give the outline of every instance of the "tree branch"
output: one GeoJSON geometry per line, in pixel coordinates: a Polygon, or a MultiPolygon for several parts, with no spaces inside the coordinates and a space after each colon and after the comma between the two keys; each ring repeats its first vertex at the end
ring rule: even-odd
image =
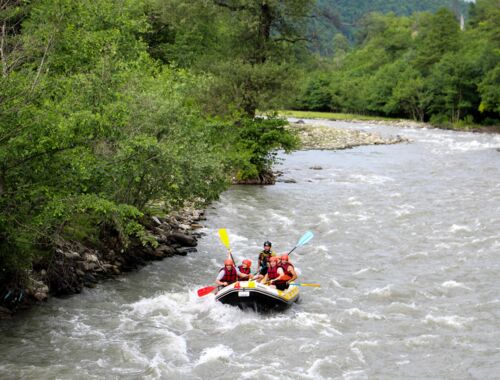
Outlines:
{"type": "Polygon", "coordinates": [[[5,77],[7,76],[7,67],[6,54],[4,50],[6,34],[6,22],[5,20],[2,24],[1,30],[0,43],[0,58],[2,66],[2,76],[5,77]]]}
{"type": "Polygon", "coordinates": [[[41,72],[43,68],[44,63],[47,56],[48,51],[53,40],[53,37],[50,37],[44,50],[44,52],[39,66],[37,72],[36,76],[31,87],[30,93],[31,91],[32,93],[38,83],[41,72]]]}
{"type": "Polygon", "coordinates": [[[273,41],[278,42],[286,42],[295,43],[301,41],[303,41],[310,42],[311,40],[307,38],[303,37],[291,38],[281,37],[279,38],[273,39],[273,41]]]}
{"type": "Polygon", "coordinates": [[[242,5],[232,5],[227,2],[228,1],[222,0],[213,0],[214,4],[218,6],[224,7],[229,9],[232,11],[238,11],[247,9],[248,8],[242,5]]]}

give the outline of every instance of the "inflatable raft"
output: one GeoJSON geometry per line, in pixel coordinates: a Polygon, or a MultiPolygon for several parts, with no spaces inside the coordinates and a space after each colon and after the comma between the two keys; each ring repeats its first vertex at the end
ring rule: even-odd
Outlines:
{"type": "Polygon", "coordinates": [[[251,308],[258,311],[275,310],[282,310],[288,308],[299,299],[299,286],[291,286],[287,289],[282,291],[272,287],[253,281],[240,281],[227,286],[218,291],[214,299],[224,304],[228,304],[242,308],[251,308]]]}

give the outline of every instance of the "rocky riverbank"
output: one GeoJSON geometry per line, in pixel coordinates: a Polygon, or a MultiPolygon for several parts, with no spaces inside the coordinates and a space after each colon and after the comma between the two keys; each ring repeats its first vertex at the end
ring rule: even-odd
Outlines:
{"type": "Polygon", "coordinates": [[[186,207],[181,212],[173,213],[167,217],[154,216],[142,221],[146,228],[152,235],[156,241],[155,247],[134,242],[127,247],[121,246],[117,234],[112,231],[107,231],[99,248],[86,246],[81,243],[61,242],[48,260],[37,263],[34,267],[25,277],[0,290],[0,319],[9,318],[16,311],[47,300],[51,296],[63,296],[81,292],[84,287],[95,287],[100,280],[113,277],[138,268],[153,260],[159,260],[176,255],[185,255],[196,250],[197,240],[202,234],[196,230],[203,226],[198,223],[204,219],[203,211],[190,207],[186,207]]]}
{"type": "Polygon", "coordinates": [[[302,150],[309,150],[315,149],[326,150],[334,150],[347,149],[359,146],[368,145],[395,144],[406,142],[411,142],[408,139],[400,136],[383,137],[378,134],[365,132],[357,130],[342,129],[316,125],[310,125],[299,121],[296,123],[291,123],[289,127],[297,132],[302,143],[302,150]]]}

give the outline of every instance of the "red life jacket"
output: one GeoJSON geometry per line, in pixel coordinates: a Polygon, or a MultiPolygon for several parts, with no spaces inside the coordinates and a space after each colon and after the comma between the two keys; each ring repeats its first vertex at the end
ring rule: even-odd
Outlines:
{"type": "Polygon", "coordinates": [[[275,267],[269,266],[268,269],[267,273],[269,281],[279,277],[280,276],[278,273],[278,266],[273,266],[275,267]]]}
{"type": "Polygon", "coordinates": [[[275,281],[274,283],[278,289],[282,289],[283,290],[287,288],[288,288],[287,281],[291,279],[292,277],[288,271],[289,267],[294,268],[293,264],[288,263],[284,264],[280,263],[279,267],[281,267],[284,273],[283,277],[279,280],[275,281]]]}
{"type": "Polygon", "coordinates": [[[224,267],[220,269],[224,271],[224,275],[220,281],[222,282],[226,282],[229,284],[233,283],[237,281],[237,272],[235,267],[233,266],[231,271],[229,271],[224,265],[224,267]]]}
{"type": "Polygon", "coordinates": [[[288,270],[290,267],[294,269],[294,266],[290,263],[289,262],[285,264],[283,263],[281,263],[280,266],[283,270],[285,275],[288,275],[290,272],[288,270]]]}
{"type": "Polygon", "coordinates": [[[243,268],[243,267],[241,264],[238,268],[241,273],[244,274],[248,274],[246,275],[250,274],[250,268],[246,267],[248,268],[243,268]]]}

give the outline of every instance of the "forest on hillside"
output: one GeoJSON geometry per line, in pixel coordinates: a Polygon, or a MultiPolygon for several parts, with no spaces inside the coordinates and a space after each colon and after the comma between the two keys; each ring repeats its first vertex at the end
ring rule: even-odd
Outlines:
{"type": "MultiPolygon", "coordinates": [[[[288,152],[298,147],[298,139],[273,112],[284,107],[312,110],[332,110],[429,120],[438,123],[496,123],[500,118],[500,45],[500,0],[477,0],[470,10],[466,28],[462,32],[455,13],[447,8],[408,15],[372,13],[363,18],[352,41],[342,33],[334,34],[335,52],[325,58],[311,51],[310,22],[318,14],[315,0],[210,0],[191,2],[180,0],[0,0],[0,285],[22,281],[34,265],[50,271],[54,249],[68,240],[98,246],[104,235],[112,233],[125,248],[134,240],[150,246],[156,244],[141,223],[147,215],[171,212],[189,202],[203,205],[214,199],[233,181],[269,182],[277,148],[288,152]]],[[[331,11],[340,14],[343,2],[331,2],[331,11]]],[[[342,19],[357,18],[346,13],[342,19]]]]}
{"type": "Polygon", "coordinates": [[[444,126],[480,123],[488,125],[500,123],[500,15],[500,0],[480,0],[470,4],[468,20],[462,30],[454,12],[446,8],[441,8],[435,13],[426,12],[416,13],[409,16],[397,16],[393,14],[371,13],[363,20],[363,27],[358,34],[359,42],[351,45],[346,37],[340,33],[335,36],[336,51],[333,57],[320,58],[313,61],[315,69],[305,68],[302,78],[302,87],[295,101],[288,106],[299,109],[344,112],[408,118],[444,126]]]}
{"type": "Polygon", "coordinates": [[[336,50],[335,35],[339,33],[346,37],[352,44],[360,39],[359,33],[363,30],[366,17],[371,13],[377,12],[384,14],[393,13],[397,16],[409,16],[418,12],[428,12],[435,13],[441,8],[446,8],[452,11],[459,20],[462,14],[467,19],[469,3],[462,0],[407,0],[403,1],[397,0],[360,0],[356,1],[342,0],[317,0],[314,14],[308,27],[308,31],[310,40],[310,49],[324,56],[332,55],[336,50]]]}

